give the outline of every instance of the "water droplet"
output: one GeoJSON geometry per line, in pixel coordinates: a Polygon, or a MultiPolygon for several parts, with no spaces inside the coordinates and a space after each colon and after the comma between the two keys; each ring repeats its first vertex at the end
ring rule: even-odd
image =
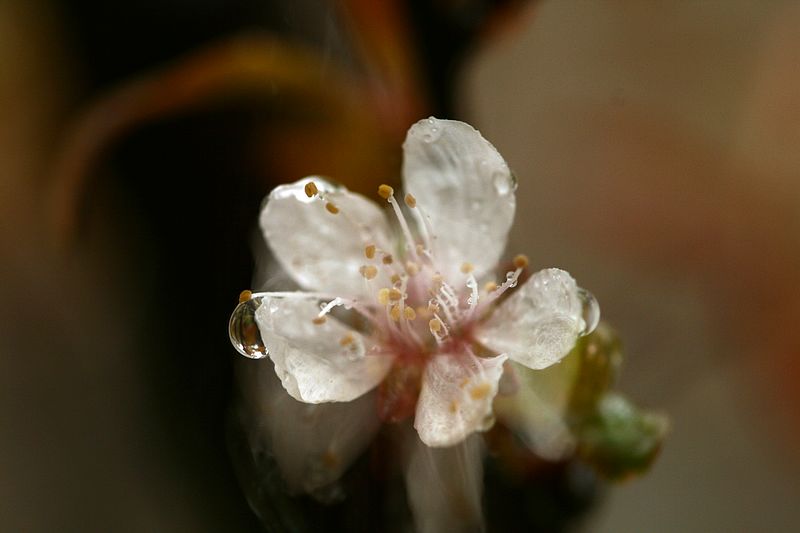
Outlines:
{"type": "Polygon", "coordinates": [[[513,288],[517,286],[518,280],[514,272],[507,272],[506,275],[506,283],[509,288],[513,288]]]}
{"type": "Polygon", "coordinates": [[[237,351],[246,357],[253,359],[260,359],[268,356],[268,350],[264,344],[257,324],[255,318],[255,312],[261,304],[262,298],[257,296],[237,305],[232,314],[229,323],[229,337],[232,344],[237,351]]]}
{"type": "Polygon", "coordinates": [[[600,308],[596,299],[592,293],[585,289],[579,287],[578,294],[582,304],[582,317],[584,321],[584,327],[581,333],[582,336],[591,333],[598,325],[600,317],[600,308]]]}
{"type": "Polygon", "coordinates": [[[436,141],[440,136],[443,128],[439,127],[439,122],[433,116],[427,119],[418,123],[412,128],[415,135],[419,136],[425,143],[431,143],[436,141]]]}
{"type": "Polygon", "coordinates": [[[497,193],[502,196],[506,195],[513,191],[516,187],[516,180],[511,173],[500,171],[495,171],[492,176],[492,183],[497,193]]]}

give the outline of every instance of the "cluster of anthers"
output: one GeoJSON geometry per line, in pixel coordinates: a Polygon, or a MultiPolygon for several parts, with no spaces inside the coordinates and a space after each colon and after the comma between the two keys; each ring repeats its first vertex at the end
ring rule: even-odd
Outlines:
{"type": "Polygon", "coordinates": [[[401,420],[413,414],[420,439],[429,446],[449,446],[462,441],[471,433],[488,429],[493,422],[492,402],[498,392],[501,375],[516,363],[535,370],[555,364],[569,352],[577,337],[595,328],[598,310],[593,298],[561,269],[537,271],[515,290],[530,260],[519,254],[499,284],[492,275],[505,245],[514,210],[514,179],[500,155],[476,130],[461,122],[430,119],[412,125],[404,146],[404,178],[406,193],[401,204],[391,186],[381,184],[377,194],[390,205],[400,231],[393,231],[382,209],[367,199],[319,178],[309,178],[275,189],[264,204],[259,222],[277,260],[303,289],[322,292],[271,292],[243,295],[238,311],[258,299],[255,318],[264,348],[258,352],[231,336],[240,352],[251,357],[269,355],[287,393],[305,403],[351,401],[379,386],[379,411],[385,420],[401,420]],[[354,312],[344,319],[335,310],[340,307],[354,312]]]}

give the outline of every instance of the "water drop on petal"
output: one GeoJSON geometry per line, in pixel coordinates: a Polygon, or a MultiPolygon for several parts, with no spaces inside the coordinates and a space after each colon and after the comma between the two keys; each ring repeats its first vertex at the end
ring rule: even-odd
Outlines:
{"type": "Polygon", "coordinates": [[[499,195],[504,196],[516,190],[517,184],[515,176],[511,173],[507,171],[506,172],[500,171],[495,171],[492,176],[492,183],[496,191],[499,195]]]}
{"type": "Polygon", "coordinates": [[[229,337],[232,344],[237,351],[246,357],[253,359],[260,359],[268,356],[268,351],[263,341],[257,324],[255,318],[255,314],[262,301],[262,297],[253,297],[239,304],[234,310],[230,318],[229,325],[229,337]]]}
{"type": "Polygon", "coordinates": [[[596,299],[592,293],[585,289],[579,287],[578,291],[578,295],[582,305],[582,317],[584,321],[584,327],[581,333],[582,336],[587,335],[593,331],[594,331],[598,324],[600,317],[600,308],[596,299]]]}

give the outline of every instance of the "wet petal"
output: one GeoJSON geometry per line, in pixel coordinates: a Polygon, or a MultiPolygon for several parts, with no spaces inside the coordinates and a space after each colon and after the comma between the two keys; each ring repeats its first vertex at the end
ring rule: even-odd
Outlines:
{"type": "Polygon", "coordinates": [[[417,209],[411,211],[424,213],[434,239],[431,245],[438,265],[446,277],[456,276],[461,265],[467,262],[475,266],[476,277],[494,267],[502,254],[515,211],[515,180],[506,163],[494,147],[469,125],[458,121],[430,118],[418,122],[409,129],[404,145],[403,177],[406,191],[416,198],[417,209]]]}
{"type": "Polygon", "coordinates": [[[561,360],[569,352],[584,329],[583,308],[575,280],[566,271],[553,268],[537,272],[501,305],[476,332],[475,337],[486,346],[500,353],[506,353],[509,358],[533,369],[543,369],[561,360]]]}
{"type": "Polygon", "coordinates": [[[418,440],[413,448],[406,472],[406,488],[410,507],[413,514],[415,529],[418,533],[438,533],[442,532],[471,533],[484,530],[481,502],[483,483],[483,446],[481,437],[473,436],[455,446],[447,448],[430,448],[418,440]]]}
{"type": "MultiPolygon", "coordinates": [[[[250,365],[240,370],[243,409],[241,413],[243,423],[248,432],[248,443],[254,462],[274,459],[290,493],[307,492],[324,501],[337,494],[332,486],[367,447],[380,425],[375,408],[375,393],[369,393],[351,402],[313,405],[299,402],[288,395],[268,365],[250,365]]],[[[267,469],[269,465],[257,464],[257,469],[267,469]]],[[[254,483],[269,483],[264,479],[255,479],[254,483]]]]}
{"type": "Polygon", "coordinates": [[[392,250],[391,232],[383,210],[378,205],[362,196],[332,184],[320,178],[314,177],[278,187],[271,192],[260,214],[260,227],[277,260],[295,281],[304,289],[330,292],[341,296],[364,297],[368,292],[366,282],[359,270],[367,261],[363,253],[366,244],[374,244],[380,248],[392,250]],[[306,185],[313,180],[319,193],[310,199],[305,192],[306,185]]]}
{"type": "Polygon", "coordinates": [[[417,405],[414,426],[417,430],[421,439],[426,445],[436,447],[451,446],[462,441],[473,432],[488,430],[493,423],[492,402],[498,391],[498,383],[503,371],[503,363],[506,359],[505,355],[489,358],[470,357],[465,355],[440,354],[436,356],[427,364],[417,405]]]}
{"type": "Polygon", "coordinates": [[[312,322],[319,312],[317,300],[312,298],[273,296],[267,294],[256,312],[256,321],[269,357],[274,362],[275,371],[287,392],[295,399],[307,403],[350,401],[368,392],[382,380],[391,365],[391,359],[388,355],[370,353],[369,339],[330,316],[321,325],[312,322]]]}

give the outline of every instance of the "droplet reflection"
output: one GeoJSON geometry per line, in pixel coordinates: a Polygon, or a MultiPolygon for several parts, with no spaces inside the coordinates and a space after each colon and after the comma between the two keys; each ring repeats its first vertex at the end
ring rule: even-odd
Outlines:
{"type": "Polygon", "coordinates": [[[253,359],[260,359],[268,356],[268,350],[264,344],[257,324],[255,318],[255,312],[261,304],[262,298],[259,296],[253,296],[238,304],[232,314],[229,323],[229,337],[232,344],[237,351],[246,357],[253,359]]]}
{"type": "Polygon", "coordinates": [[[595,330],[599,322],[600,316],[600,308],[596,299],[592,293],[585,289],[579,287],[578,294],[582,304],[582,317],[584,321],[584,328],[580,335],[584,336],[595,330]]]}

